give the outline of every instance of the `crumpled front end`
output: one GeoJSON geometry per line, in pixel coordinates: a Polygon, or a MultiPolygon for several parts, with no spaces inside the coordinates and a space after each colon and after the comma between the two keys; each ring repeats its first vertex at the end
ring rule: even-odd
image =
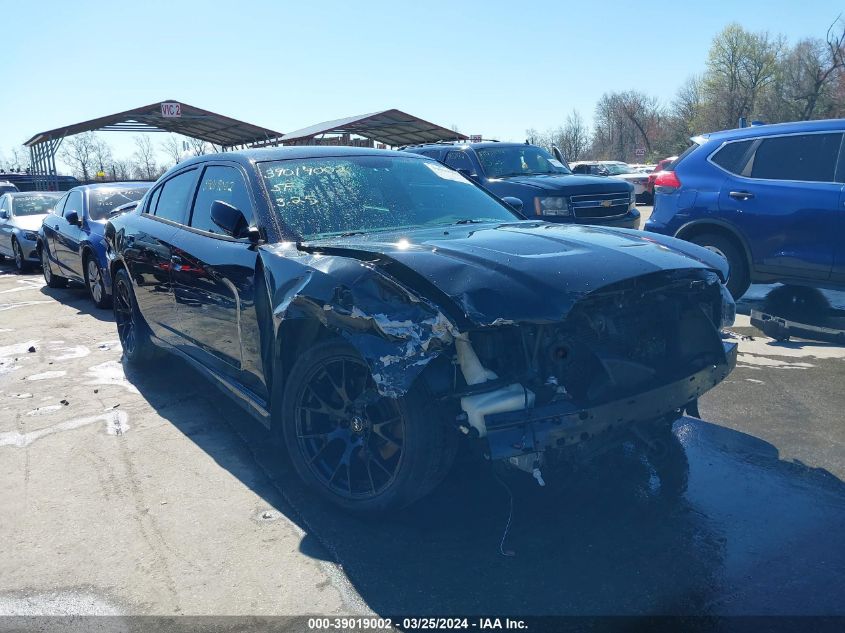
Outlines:
{"type": "Polygon", "coordinates": [[[483,328],[469,332],[467,337],[480,366],[488,373],[488,379],[455,386],[462,397],[464,431],[486,438],[492,459],[512,458],[583,442],[622,427],[677,414],[726,377],[736,364],[736,347],[722,342],[719,329],[733,322],[734,304],[713,272],[697,270],[646,275],[605,287],[580,299],[562,321],[555,323],[518,323],[496,328],[483,328]]]}

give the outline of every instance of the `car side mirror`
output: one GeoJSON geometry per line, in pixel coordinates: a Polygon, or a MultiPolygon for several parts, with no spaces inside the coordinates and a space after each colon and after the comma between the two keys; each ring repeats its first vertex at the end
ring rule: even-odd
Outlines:
{"type": "Polygon", "coordinates": [[[610,172],[606,169],[601,169],[596,173],[600,176],[604,176],[606,177],[610,175],[610,172]]]}
{"type": "Polygon", "coordinates": [[[77,225],[81,224],[79,215],[77,211],[69,211],[65,216],[66,221],[72,225],[77,225]]]}
{"type": "Polygon", "coordinates": [[[212,221],[229,236],[238,238],[247,236],[250,232],[248,222],[242,211],[230,204],[220,200],[216,200],[211,203],[210,216],[212,221]]]}
{"type": "Polygon", "coordinates": [[[512,196],[502,197],[502,201],[512,208],[518,212],[521,212],[523,208],[523,203],[521,199],[512,196]]]}
{"type": "Polygon", "coordinates": [[[8,211],[4,210],[0,211],[0,219],[7,219],[9,218],[9,214],[8,211]]]}
{"type": "Polygon", "coordinates": [[[457,171],[462,175],[467,178],[471,180],[477,180],[477,175],[472,173],[471,171],[465,168],[459,168],[457,171]]]}

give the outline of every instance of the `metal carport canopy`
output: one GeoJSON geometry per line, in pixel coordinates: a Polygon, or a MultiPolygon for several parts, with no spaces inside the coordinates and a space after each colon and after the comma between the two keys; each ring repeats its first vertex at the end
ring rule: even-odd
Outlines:
{"type": "Polygon", "coordinates": [[[218,114],[176,101],[164,101],[39,133],[25,142],[25,146],[32,147],[43,142],[59,140],[67,136],[92,131],[163,132],[171,132],[198,139],[227,148],[241,146],[259,142],[268,143],[282,136],[280,132],[218,114]]]}
{"type": "Polygon", "coordinates": [[[288,145],[307,144],[318,136],[326,134],[354,134],[381,143],[392,146],[441,141],[442,140],[466,140],[468,136],[429,122],[396,109],[391,109],[378,112],[339,119],[316,124],[284,135],[280,139],[282,143],[288,145]]]}

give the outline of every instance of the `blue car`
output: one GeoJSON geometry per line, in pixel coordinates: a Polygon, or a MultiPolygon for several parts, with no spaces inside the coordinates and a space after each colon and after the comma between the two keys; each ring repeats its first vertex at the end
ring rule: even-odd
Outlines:
{"type": "Polygon", "coordinates": [[[654,211],[645,226],[646,230],[681,238],[718,252],[727,259],[730,266],[729,290],[736,299],[742,296],[751,284],[776,282],[838,289],[845,287],[845,138],[845,119],[754,126],[704,135],[692,139],[693,145],[656,178],[654,211]]]}
{"type": "Polygon", "coordinates": [[[119,208],[141,199],[153,183],[147,182],[119,182],[86,185],[73,188],[62,197],[44,219],[38,234],[37,248],[46,284],[52,288],[65,287],[70,279],[85,284],[93,301],[98,308],[111,307],[111,284],[106,256],[106,246],[103,236],[106,220],[119,208]]]}
{"type": "Polygon", "coordinates": [[[640,214],[636,207],[633,185],[619,179],[588,175],[573,174],[567,165],[556,159],[543,148],[528,144],[487,141],[474,143],[438,143],[408,146],[403,150],[433,158],[457,171],[509,204],[529,219],[541,219],[548,222],[590,224],[639,229],[640,214]]]}

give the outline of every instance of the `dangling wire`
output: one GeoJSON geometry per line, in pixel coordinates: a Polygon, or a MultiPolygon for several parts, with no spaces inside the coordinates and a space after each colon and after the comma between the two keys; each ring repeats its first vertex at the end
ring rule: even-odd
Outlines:
{"type": "Polygon", "coordinates": [[[509,499],[509,510],[507,522],[500,542],[499,549],[500,554],[507,557],[511,557],[515,556],[515,552],[512,550],[504,550],[504,545],[509,532],[513,516],[513,495],[506,482],[499,477],[494,468],[492,472],[494,477],[507,492],[509,499]]]}

